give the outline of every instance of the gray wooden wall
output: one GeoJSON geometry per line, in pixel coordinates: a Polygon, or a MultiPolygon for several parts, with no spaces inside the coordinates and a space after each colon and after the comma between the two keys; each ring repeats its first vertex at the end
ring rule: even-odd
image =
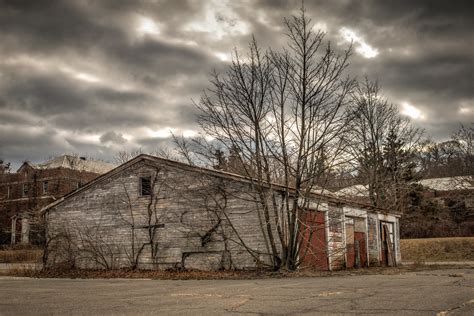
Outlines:
{"type": "Polygon", "coordinates": [[[117,268],[130,266],[140,248],[149,241],[148,227],[156,225],[157,254],[153,259],[149,245],[144,247],[139,260],[139,268],[171,268],[204,269],[236,268],[240,269],[253,267],[270,262],[264,234],[261,229],[254,195],[249,184],[220,178],[197,171],[186,170],[165,164],[161,165],[139,162],[124,171],[77,194],[50,210],[47,215],[47,234],[50,241],[48,263],[52,265],[69,259],[77,266],[83,268],[97,268],[104,267],[117,268]],[[139,195],[139,176],[153,176],[158,173],[151,207],[149,207],[150,197],[139,195]],[[152,211],[152,217],[148,216],[148,211],[152,211]]]}
{"type": "MultiPolygon", "coordinates": [[[[271,259],[267,233],[263,228],[263,213],[250,183],[217,176],[197,168],[183,167],[172,163],[141,160],[125,169],[86,188],[47,211],[48,265],[65,264],[81,268],[112,268],[131,267],[135,262],[140,269],[188,269],[213,270],[234,268],[241,269],[260,267],[271,264],[271,259]],[[152,196],[139,196],[139,179],[146,176],[155,179],[152,196]],[[149,244],[150,234],[154,230],[153,245],[149,244]]],[[[343,215],[342,207],[330,204],[328,212],[328,252],[331,257],[332,268],[343,267],[345,254],[343,215]]],[[[377,214],[370,214],[368,218],[369,253],[371,264],[378,262],[377,225],[377,214]]],[[[272,231],[276,241],[278,238],[274,223],[275,217],[271,217],[272,231]]]]}

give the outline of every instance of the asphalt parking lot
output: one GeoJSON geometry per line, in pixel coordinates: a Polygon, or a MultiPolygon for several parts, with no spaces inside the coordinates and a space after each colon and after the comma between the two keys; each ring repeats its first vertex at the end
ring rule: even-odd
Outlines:
{"type": "Polygon", "coordinates": [[[465,268],[411,272],[398,275],[371,275],[245,280],[184,280],[180,281],[162,280],[90,279],[40,279],[0,277],[0,315],[6,315],[123,315],[148,314],[213,315],[237,313],[246,314],[381,314],[428,315],[474,315],[474,269],[465,268]]]}

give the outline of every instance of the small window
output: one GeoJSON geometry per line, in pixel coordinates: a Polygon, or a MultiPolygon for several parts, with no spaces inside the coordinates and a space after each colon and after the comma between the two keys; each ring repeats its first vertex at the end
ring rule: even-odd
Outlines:
{"type": "Polygon", "coordinates": [[[147,196],[151,195],[151,177],[140,177],[140,195],[143,196],[147,196]]]}
{"type": "Polygon", "coordinates": [[[44,194],[48,193],[48,181],[44,181],[43,184],[43,192],[44,194]]]}
{"type": "Polygon", "coordinates": [[[23,184],[22,196],[25,197],[27,197],[28,196],[29,186],[28,184],[23,184]]]}
{"type": "Polygon", "coordinates": [[[7,186],[7,199],[10,199],[11,197],[11,186],[7,186]]]}
{"type": "Polygon", "coordinates": [[[81,182],[77,181],[79,182],[76,182],[76,188],[74,189],[79,189],[81,186],[81,182]]]}

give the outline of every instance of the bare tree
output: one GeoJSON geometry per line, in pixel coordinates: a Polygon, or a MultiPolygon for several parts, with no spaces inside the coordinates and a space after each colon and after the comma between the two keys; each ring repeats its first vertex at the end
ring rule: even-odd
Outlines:
{"type": "Polygon", "coordinates": [[[141,148],[138,149],[130,151],[118,151],[114,158],[113,161],[119,164],[122,164],[136,157],[143,153],[141,148]]]}
{"type": "MultiPolygon", "coordinates": [[[[156,167],[149,174],[149,181],[146,185],[142,183],[140,194],[130,194],[130,189],[126,183],[122,182],[123,191],[116,195],[112,199],[104,198],[102,202],[104,206],[114,204],[112,215],[115,219],[114,234],[120,233],[124,230],[128,238],[124,238],[123,242],[117,243],[116,239],[111,236],[110,226],[103,225],[104,218],[98,218],[97,223],[80,225],[73,219],[66,219],[63,224],[64,230],[56,234],[47,234],[46,245],[42,262],[53,265],[57,262],[67,262],[69,268],[74,267],[82,260],[87,263],[92,262],[105,269],[115,269],[121,265],[134,269],[138,268],[147,249],[152,264],[157,264],[159,252],[158,232],[164,225],[164,219],[167,215],[166,208],[162,202],[164,198],[163,189],[165,185],[160,176],[164,173],[161,167],[156,167]],[[51,254],[56,258],[48,258],[51,254]]],[[[103,216],[110,216],[110,213],[103,216]]]]}
{"type": "Polygon", "coordinates": [[[423,173],[425,178],[466,176],[473,175],[474,165],[474,122],[471,127],[461,124],[459,130],[454,133],[449,140],[439,142],[427,141],[422,150],[419,158],[423,173]]]}
{"type": "Polygon", "coordinates": [[[459,152],[460,152],[462,175],[474,175],[474,122],[472,122],[470,126],[466,126],[461,124],[460,128],[457,132],[452,135],[452,140],[458,143],[459,152]]]}
{"type": "Polygon", "coordinates": [[[285,20],[289,45],[280,52],[274,51],[262,52],[254,37],[250,44],[248,55],[243,57],[236,51],[231,65],[223,75],[214,73],[211,82],[211,88],[205,92],[196,107],[199,111],[199,122],[205,133],[210,136],[228,152],[234,152],[243,169],[242,173],[250,178],[256,194],[255,198],[263,237],[265,238],[270,259],[274,268],[286,267],[291,270],[296,269],[301,261],[300,254],[304,252],[301,231],[301,210],[308,207],[310,194],[321,181],[322,171],[338,163],[343,143],[340,138],[346,127],[346,118],[343,108],[347,105],[354,80],[344,77],[351,49],[338,53],[325,39],[325,33],[316,30],[302,8],[300,15],[285,20]],[[284,185],[283,194],[272,188],[274,181],[284,185]]]}
{"type": "Polygon", "coordinates": [[[143,251],[147,248],[149,248],[151,259],[155,264],[158,256],[158,229],[164,226],[163,219],[166,214],[166,210],[162,208],[160,203],[164,198],[162,195],[162,188],[165,184],[159,179],[162,172],[161,168],[156,167],[150,177],[150,185],[143,189],[145,194],[140,199],[146,198],[146,211],[144,212],[137,208],[137,198],[132,198],[125,183],[122,183],[123,193],[118,196],[115,205],[116,213],[124,225],[128,228],[130,236],[129,242],[130,246],[125,249],[131,268],[134,269],[138,268],[143,251]]]}
{"type": "Polygon", "coordinates": [[[104,269],[109,270],[116,268],[116,256],[120,254],[121,250],[121,245],[110,243],[105,232],[104,233],[101,227],[102,219],[100,219],[96,225],[72,225],[70,232],[75,236],[72,246],[69,250],[71,253],[75,254],[75,261],[79,262],[83,260],[87,262],[93,262],[104,269]]]}
{"type": "Polygon", "coordinates": [[[113,159],[114,162],[118,164],[122,164],[140,155],[141,154],[146,154],[153,155],[168,159],[174,159],[179,158],[173,152],[166,148],[158,148],[154,150],[149,151],[145,151],[141,148],[136,149],[132,150],[127,151],[127,150],[120,151],[116,153],[113,159]]]}
{"type": "Polygon", "coordinates": [[[351,119],[348,152],[353,159],[353,164],[362,184],[367,185],[370,202],[375,206],[393,208],[401,212],[402,204],[402,190],[411,182],[416,179],[415,153],[420,149],[421,139],[423,131],[413,126],[407,118],[403,118],[396,107],[388,102],[386,98],[381,94],[379,84],[366,79],[354,91],[352,95],[353,102],[348,109],[351,119]]]}

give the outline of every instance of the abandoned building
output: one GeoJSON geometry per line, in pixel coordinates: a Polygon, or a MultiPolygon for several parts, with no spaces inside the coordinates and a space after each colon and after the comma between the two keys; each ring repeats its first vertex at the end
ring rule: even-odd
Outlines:
{"type": "MultiPolygon", "coordinates": [[[[401,238],[418,238],[437,237],[460,236],[474,236],[474,176],[472,175],[450,177],[421,179],[405,186],[408,190],[403,193],[403,197],[407,204],[411,203],[414,210],[413,202],[420,203],[422,197],[426,205],[432,205],[430,209],[430,213],[436,212],[435,221],[431,225],[421,210],[416,211],[421,215],[418,222],[413,221],[417,214],[410,211],[409,205],[403,207],[404,215],[401,223],[402,231],[401,238]],[[411,198],[412,202],[408,202],[411,198]]],[[[359,184],[346,187],[334,193],[339,197],[349,199],[363,203],[370,203],[369,192],[368,186],[359,184]]]]}
{"type": "MultiPolygon", "coordinates": [[[[47,255],[47,265],[66,264],[80,268],[112,268],[133,267],[148,269],[188,269],[207,270],[230,269],[251,269],[263,266],[270,260],[266,241],[268,237],[262,227],[251,179],[218,170],[208,169],[147,155],[140,155],[103,175],[47,206],[42,211],[46,221],[47,255]]],[[[309,204],[304,210],[300,235],[310,250],[305,255],[300,266],[328,270],[340,268],[376,265],[395,265],[401,261],[399,238],[399,215],[358,203],[343,200],[335,196],[313,193],[309,204]]],[[[271,189],[278,191],[281,187],[274,184],[271,189]]]]}
{"type": "Polygon", "coordinates": [[[100,161],[69,155],[62,155],[40,164],[35,165],[29,162],[24,162],[17,171],[12,173],[6,168],[0,169],[0,244],[14,244],[18,243],[27,244],[31,242],[38,243],[43,239],[42,235],[43,227],[37,215],[40,209],[102,174],[112,169],[114,165],[100,161]]]}

